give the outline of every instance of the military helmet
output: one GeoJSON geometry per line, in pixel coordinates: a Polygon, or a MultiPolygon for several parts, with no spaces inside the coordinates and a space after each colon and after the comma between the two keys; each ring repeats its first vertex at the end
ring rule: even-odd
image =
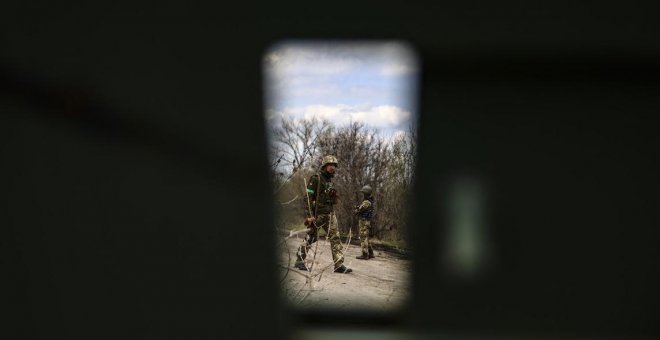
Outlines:
{"type": "Polygon", "coordinates": [[[326,165],[330,164],[334,164],[336,168],[338,166],[336,157],[332,155],[327,155],[323,157],[321,165],[321,169],[323,169],[326,165]]]}
{"type": "Polygon", "coordinates": [[[369,195],[372,193],[372,188],[368,185],[366,185],[362,187],[360,191],[361,192],[366,194],[369,195]]]}

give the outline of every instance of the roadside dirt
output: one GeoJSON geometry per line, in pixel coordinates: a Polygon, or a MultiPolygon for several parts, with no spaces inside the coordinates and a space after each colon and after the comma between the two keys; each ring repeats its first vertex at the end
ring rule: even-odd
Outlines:
{"type": "MultiPolygon", "coordinates": [[[[307,266],[312,268],[311,272],[302,271],[293,267],[296,257],[296,251],[307,231],[303,230],[282,236],[279,249],[280,255],[280,276],[282,293],[291,304],[303,309],[339,309],[387,311],[401,307],[408,297],[411,274],[411,263],[399,253],[375,249],[375,258],[368,260],[359,260],[355,258],[361,254],[359,245],[344,243],[344,264],[354,271],[347,274],[334,273],[329,242],[323,237],[313,245],[307,259],[307,266]]],[[[351,241],[357,241],[356,237],[351,241]]]]}

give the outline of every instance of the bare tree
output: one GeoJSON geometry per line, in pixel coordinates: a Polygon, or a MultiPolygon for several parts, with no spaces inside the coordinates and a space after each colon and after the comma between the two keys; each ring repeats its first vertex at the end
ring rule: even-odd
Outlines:
{"type": "Polygon", "coordinates": [[[283,155],[282,160],[294,172],[307,165],[317,149],[317,138],[325,130],[329,128],[329,121],[321,121],[315,118],[297,120],[282,118],[279,125],[273,130],[274,142],[274,148],[283,155]]]}
{"type": "Polygon", "coordinates": [[[296,172],[304,167],[312,167],[311,161],[318,147],[318,138],[324,131],[329,129],[330,125],[328,121],[324,120],[322,121],[315,118],[297,120],[281,118],[279,125],[274,127],[272,132],[273,138],[271,153],[276,160],[273,165],[273,169],[277,184],[277,193],[296,173],[296,172]]]}
{"type": "Polygon", "coordinates": [[[345,232],[353,228],[353,233],[357,232],[357,219],[353,212],[353,208],[361,199],[360,188],[368,183],[375,189],[376,195],[383,182],[387,172],[389,146],[383,137],[374,129],[369,129],[362,123],[355,122],[346,126],[336,129],[319,140],[320,151],[325,154],[330,153],[336,155],[340,161],[336,183],[338,189],[342,194],[337,208],[340,225],[340,231],[345,232]]]}
{"type": "Polygon", "coordinates": [[[332,154],[338,158],[339,164],[334,182],[340,195],[336,208],[340,232],[345,235],[352,230],[353,234],[357,233],[357,218],[353,213],[353,207],[363,198],[359,191],[362,186],[369,184],[373,189],[376,206],[375,216],[372,222],[372,236],[383,239],[402,239],[406,221],[406,208],[415,168],[416,148],[416,131],[412,125],[407,133],[392,140],[387,140],[374,129],[370,129],[363,123],[355,122],[345,126],[337,127],[330,125],[327,121],[309,120],[290,120],[282,119],[279,125],[274,127],[273,136],[274,173],[276,177],[279,173],[281,191],[276,192],[280,208],[280,217],[288,224],[301,227],[302,217],[305,213],[301,210],[304,194],[302,183],[319,169],[320,161],[323,155],[332,154]]]}

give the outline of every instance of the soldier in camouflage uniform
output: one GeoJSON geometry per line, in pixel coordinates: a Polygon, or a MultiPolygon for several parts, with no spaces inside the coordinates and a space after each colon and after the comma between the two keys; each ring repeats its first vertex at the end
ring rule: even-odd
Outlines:
{"type": "Polygon", "coordinates": [[[354,212],[358,217],[359,232],[362,254],[355,258],[362,260],[367,260],[375,257],[372,247],[368,239],[370,226],[370,222],[373,217],[375,206],[373,197],[371,194],[373,189],[368,185],[366,185],[360,190],[363,194],[363,201],[356,207],[354,212]]]}
{"type": "Polygon", "coordinates": [[[334,271],[340,273],[348,273],[353,270],[343,265],[344,258],[337,221],[333,207],[337,199],[337,193],[332,181],[337,165],[337,158],[331,155],[328,155],[323,158],[321,168],[318,174],[312,175],[307,185],[307,200],[305,204],[306,217],[305,224],[308,228],[308,233],[298,249],[295,267],[301,270],[309,270],[305,264],[305,260],[312,244],[317,241],[318,229],[323,228],[330,242],[334,266],[334,271]]]}

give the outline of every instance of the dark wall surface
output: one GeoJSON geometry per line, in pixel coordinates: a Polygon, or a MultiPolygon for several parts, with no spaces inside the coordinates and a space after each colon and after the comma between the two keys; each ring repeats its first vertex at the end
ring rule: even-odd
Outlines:
{"type": "Polygon", "coordinates": [[[410,4],[279,3],[226,7],[209,3],[17,3],[0,9],[0,113],[2,206],[0,215],[3,280],[7,285],[0,303],[9,315],[2,329],[15,338],[285,338],[294,327],[319,326],[406,330],[414,334],[441,334],[567,336],[658,336],[658,191],[658,114],[660,107],[660,52],[658,7],[644,4],[494,3],[485,2],[410,4]],[[416,49],[422,64],[419,167],[413,209],[415,258],[413,298],[407,309],[396,315],[292,314],[279,305],[274,250],[262,102],[261,55],[274,42],[286,38],[369,39],[403,39],[416,49]],[[455,179],[467,176],[485,189],[485,223],[489,237],[488,265],[469,278],[459,278],[444,265],[443,250],[450,226],[444,208],[455,179]]]}

